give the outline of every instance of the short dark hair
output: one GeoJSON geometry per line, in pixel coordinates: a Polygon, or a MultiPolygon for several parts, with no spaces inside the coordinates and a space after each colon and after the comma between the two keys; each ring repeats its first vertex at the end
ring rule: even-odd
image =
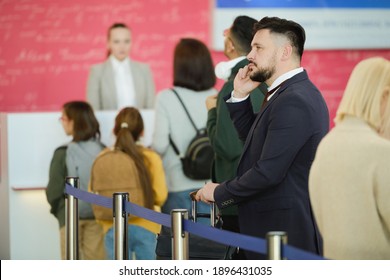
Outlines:
{"type": "Polygon", "coordinates": [[[73,121],[73,141],[77,142],[82,141],[86,141],[93,138],[100,139],[100,127],[98,122],[95,116],[92,108],[88,102],[82,101],[72,101],[64,104],[63,106],[63,110],[68,119],[73,121]]]}
{"type": "Polygon", "coordinates": [[[212,88],[216,82],[216,77],[214,72],[214,68],[210,52],[206,45],[202,42],[196,39],[188,38],[182,38],[175,48],[174,55],[174,74],[173,83],[174,85],[190,89],[196,91],[206,90],[212,88]]]}
{"type": "Polygon", "coordinates": [[[239,16],[235,18],[235,19],[230,29],[230,36],[235,46],[239,53],[245,55],[249,53],[251,49],[251,42],[253,38],[253,26],[258,21],[253,18],[246,16],[239,16]]]}
{"type": "Polygon", "coordinates": [[[298,56],[300,60],[303,54],[305,41],[306,37],[304,28],[296,22],[289,20],[283,19],[276,17],[264,17],[258,22],[254,25],[253,34],[260,30],[264,29],[268,29],[272,33],[276,33],[284,35],[290,41],[298,56]]]}

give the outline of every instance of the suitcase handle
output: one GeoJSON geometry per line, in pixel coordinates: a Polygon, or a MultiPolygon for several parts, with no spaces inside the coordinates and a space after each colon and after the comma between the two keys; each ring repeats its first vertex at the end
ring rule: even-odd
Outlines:
{"type": "Polygon", "coordinates": [[[212,202],[210,205],[210,214],[204,213],[198,213],[197,206],[197,202],[195,198],[197,191],[194,191],[189,194],[192,201],[191,213],[192,219],[195,223],[197,220],[197,218],[210,218],[210,225],[214,228],[219,220],[219,217],[217,217],[216,210],[216,206],[215,202],[212,202]]]}

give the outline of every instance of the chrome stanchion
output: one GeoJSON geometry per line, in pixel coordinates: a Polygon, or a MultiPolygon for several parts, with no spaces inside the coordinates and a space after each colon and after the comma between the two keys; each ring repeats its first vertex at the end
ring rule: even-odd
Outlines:
{"type": "Polygon", "coordinates": [[[189,237],[188,232],[183,231],[183,219],[188,219],[188,209],[172,209],[171,212],[171,221],[172,229],[171,227],[172,237],[172,260],[189,260],[189,237]]]}
{"type": "Polygon", "coordinates": [[[216,206],[215,202],[212,202],[210,205],[210,225],[213,227],[215,227],[216,223],[216,206]]]}
{"type": "Polygon", "coordinates": [[[114,239],[114,258],[117,260],[125,260],[129,259],[128,250],[128,216],[125,210],[125,203],[129,201],[129,194],[127,193],[118,192],[113,194],[113,217],[114,239]]]}
{"type": "Polygon", "coordinates": [[[272,232],[268,232],[266,236],[267,243],[267,247],[268,259],[271,260],[285,260],[283,249],[283,245],[287,245],[287,236],[286,232],[278,231],[274,231],[272,232]]]}
{"type": "MultiPolygon", "coordinates": [[[[65,256],[67,260],[78,260],[79,258],[78,220],[79,219],[78,214],[78,199],[71,195],[65,193],[65,256]]],[[[75,188],[79,188],[79,177],[66,177],[65,182],[75,188]]]]}
{"type": "Polygon", "coordinates": [[[197,202],[196,200],[192,200],[191,204],[192,203],[191,213],[193,222],[197,222],[197,202]]]}

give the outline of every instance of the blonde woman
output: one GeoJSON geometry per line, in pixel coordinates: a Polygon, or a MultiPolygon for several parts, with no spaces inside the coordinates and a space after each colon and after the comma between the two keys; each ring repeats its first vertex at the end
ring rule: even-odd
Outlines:
{"type": "Polygon", "coordinates": [[[315,216],[324,241],[324,256],[333,259],[390,259],[390,127],[390,61],[383,58],[376,57],[364,60],[357,64],[350,77],[335,119],[336,126],[320,143],[310,174],[309,183],[310,196],[315,216]]]}

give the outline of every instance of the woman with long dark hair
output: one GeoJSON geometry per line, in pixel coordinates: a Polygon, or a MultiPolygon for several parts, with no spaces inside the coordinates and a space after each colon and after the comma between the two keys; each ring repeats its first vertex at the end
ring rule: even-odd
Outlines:
{"type": "MultiPolygon", "coordinates": [[[[181,99],[198,129],[206,128],[207,116],[207,111],[204,105],[207,97],[218,93],[214,87],[216,80],[213,63],[211,57],[210,51],[204,43],[196,39],[188,38],[183,38],[177,44],[174,51],[173,72],[173,88],[164,90],[159,93],[156,100],[155,125],[152,147],[162,156],[166,173],[169,192],[167,201],[162,208],[163,212],[169,214],[172,209],[178,208],[191,209],[191,202],[189,193],[198,189],[204,184],[204,180],[192,180],[184,175],[181,163],[180,158],[175,152],[173,147],[170,143],[170,137],[175,144],[180,152],[184,154],[192,138],[195,136],[196,132],[189,119],[182,105],[173,90],[175,90],[181,99]]],[[[209,207],[203,203],[199,207],[199,212],[209,212],[209,207]]]]}

